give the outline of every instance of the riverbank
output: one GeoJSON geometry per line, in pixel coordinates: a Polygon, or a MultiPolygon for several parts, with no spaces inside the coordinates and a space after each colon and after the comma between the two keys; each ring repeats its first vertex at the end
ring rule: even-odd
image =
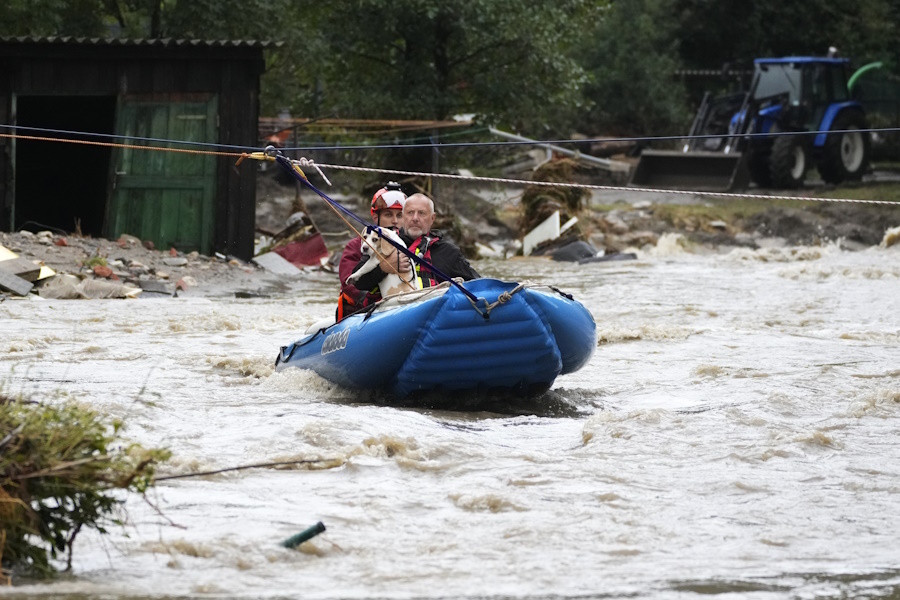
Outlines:
{"type": "MultiPolygon", "coordinates": [[[[854,251],[885,243],[895,243],[896,236],[885,238],[886,232],[900,225],[900,206],[821,201],[824,194],[869,198],[895,197],[896,184],[802,191],[810,201],[756,198],[719,198],[712,196],[635,192],[624,190],[593,190],[579,218],[579,237],[605,253],[637,252],[656,245],[662,235],[677,234],[700,251],[719,251],[733,247],[755,248],[836,243],[844,250],[854,251]]],[[[128,294],[154,297],[185,295],[215,296],[264,294],[274,289],[285,289],[297,283],[252,263],[219,254],[211,256],[155,248],[148,243],[128,235],[112,240],[45,232],[0,233],[0,244],[27,261],[39,262],[61,275],[70,275],[69,288],[84,280],[99,280],[110,284],[121,297],[128,294]]],[[[498,188],[474,190],[470,183],[442,183],[438,196],[439,222],[473,258],[508,258],[520,251],[521,189],[498,188]]],[[[300,206],[306,210],[324,234],[329,249],[337,256],[350,234],[324,203],[312,198],[300,203],[292,186],[276,186],[262,178],[258,200],[257,223],[276,230],[300,206]]],[[[365,214],[364,200],[349,193],[335,196],[359,214],[365,214]]],[[[330,278],[331,266],[306,268],[330,278]]],[[[77,298],[77,292],[63,291],[77,298]]]]}
{"type": "Polygon", "coordinates": [[[103,284],[86,293],[88,297],[125,297],[138,295],[156,297],[187,295],[213,296],[256,293],[261,288],[277,286],[282,282],[277,275],[245,261],[223,255],[205,256],[196,252],[184,253],[172,249],[158,250],[132,236],[124,235],[116,240],[41,232],[20,231],[13,233],[0,233],[0,245],[24,259],[40,263],[53,270],[56,275],[45,282],[37,282],[34,291],[45,297],[85,297],[85,289],[78,284],[84,281],[98,281],[103,284]],[[48,295],[43,286],[58,288],[48,295]]]}

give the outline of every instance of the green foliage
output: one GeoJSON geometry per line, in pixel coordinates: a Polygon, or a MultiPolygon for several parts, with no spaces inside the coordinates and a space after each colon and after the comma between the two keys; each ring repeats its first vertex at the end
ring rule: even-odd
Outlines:
{"type": "Polygon", "coordinates": [[[70,402],[59,405],[42,404],[13,399],[0,394],[0,530],[5,534],[0,542],[0,556],[4,568],[15,568],[34,575],[47,575],[53,572],[50,560],[67,551],[69,563],[75,537],[84,526],[103,532],[109,523],[117,523],[115,517],[121,501],[114,494],[115,489],[143,493],[151,485],[156,463],[169,459],[168,451],[157,449],[148,450],[136,444],[125,444],[120,438],[122,422],[108,423],[91,409],[70,402]]]}
{"type": "Polygon", "coordinates": [[[363,0],[329,5],[316,27],[322,41],[320,63],[314,74],[321,86],[319,105],[333,115],[364,118],[446,119],[456,114],[471,113],[485,121],[525,129],[551,126],[578,106],[584,75],[578,64],[564,50],[580,30],[575,24],[593,14],[597,3],[584,0],[564,0],[554,3],[526,3],[491,0],[363,0]]]}
{"type": "Polygon", "coordinates": [[[678,67],[678,38],[671,18],[672,0],[631,0],[627,2],[615,2],[596,25],[592,43],[584,48],[582,59],[591,77],[586,93],[593,105],[582,128],[590,134],[600,133],[618,135],[659,135],[682,132],[689,123],[692,108],[686,106],[684,89],[672,75],[678,67]]]}
{"type": "Polygon", "coordinates": [[[672,75],[681,68],[719,69],[724,63],[746,68],[755,57],[797,54],[824,54],[832,44],[859,64],[881,59],[888,71],[900,69],[900,45],[895,43],[900,4],[897,0],[813,0],[792,3],[779,0],[560,0],[556,2],[519,2],[512,0],[357,0],[322,4],[308,0],[5,0],[0,3],[0,35],[54,35],[264,40],[282,41],[282,47],[266,51],[267,70],[261,83],[261,113],[273,116],[286,109],[296,116],[395,119],[446,119],[457,114],[473,114],[479,122],[541,138],[567,136],[575,128],[592,135],[658,135],[684,133],[696,108],[698,89],[691,89],[694,100],[687,100],[683,82],[672,75]]]}
{"type": "Polygon", "coordinates": [[[107,261],[105,257],[98,255],[94,255],[87,259],[83,262],[83,266],[87,267],[92,268],[96,266],[107,266],[107,261]]]}
{"type": "Polygon", "coordinates": [[[129,37],[178,37],[202,39],[270,39],[277,36],[284,11],[298,4],[287,0],[5,0],[0,5],[0,35],[46,35],[129,37]]]}
{"type": "Polygon", "coordinates": [[[288,0],[182,0],[165,2],[161,16],[161,34],[166,37],[222,40],[226,39],[265,40],[282,37],[286,29],[292,26],[292,18],[286,21],[285,17],[293,15],[292,6],[299,9],[305,3],[288,0]]]}
{"type": "Polygon", "coordinates": [[[104,32],[103,8],[104,0],[4,0],[0,5],[0,35],[14,35],[18,36],[29,35],[64,35],[83,36],[100,35],[104,32]]]}
{"type": "Polygon", "coordinates": [[[845,56],[853,58],[861,64],[875,60],[883,60],[896,66],[900,55],[896,42],[896,29],[900,6],[895,0],[810,0],[792,3],[781,0],[758,0],[752,3],[741,0],[677,0],[672,14],[676,15],[679,23],[679,36],[682,41],[682,61],[690,68],[716,68],[725,62],[748,64],[756,57],[799,55],[823,55],[834,45],[845,56]]]}

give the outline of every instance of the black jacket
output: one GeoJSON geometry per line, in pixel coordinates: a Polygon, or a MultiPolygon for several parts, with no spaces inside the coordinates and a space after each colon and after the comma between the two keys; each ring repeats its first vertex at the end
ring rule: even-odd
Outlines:
{"type": "MultiPolygon", "coordinates": [[[[443,239],[441,233],[433,229],[428,236],[433,239],[430,245],[431,263],[438,269],[451,278],[460,277],[465,280],[477,279],[481,276],[473,269],[458,247],[453,243],[443,239]]],[[[379,266],[360,278],[355,285],[360,289],[373,289],[387,275],[379,266]]],[[[441,282],[441,277],[437,275],[430,275],[430,270],[426,267],[415,264],[418,273],[422,278],[431,277],[441,282]]],[[[414,240],[401,231],[400,236],[407,245],[411,245],[414,240]]],[[[354,271],[358,269],[368,260],[365,256],[357,265],[354,271]]]]}

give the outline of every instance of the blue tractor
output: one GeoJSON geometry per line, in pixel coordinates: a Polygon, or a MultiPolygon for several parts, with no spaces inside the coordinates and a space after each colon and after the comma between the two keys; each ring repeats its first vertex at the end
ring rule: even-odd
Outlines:
{"type": "Polygon", "coordinates": [[[751,85],[746,92],[715,98],[705,96],[689,134],[702,137],[686,139],[680,151],[644,151],[631,177],[630,185],[720,191],[746,188],[751,180],[760,187],[795,188],[802,186],[809,167],[814,163],[825,183],[836,183],[860,179],[869,166],[870,142],[863,106],[852,97],[848,59],[828,57],[786,57],[756,59],[751,85]]]}

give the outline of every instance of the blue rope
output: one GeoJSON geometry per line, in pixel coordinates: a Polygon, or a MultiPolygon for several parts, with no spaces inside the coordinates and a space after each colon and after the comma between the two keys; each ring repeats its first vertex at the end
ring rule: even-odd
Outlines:
{"type": "MultiPolygon", "coordinates": [[[[545,145],[590,144],[610,142],[653,142],[694,139],[743,138],[749,139],[786,136],[807,136],[823,134],[850,133],[900,133],[900,127],[870,128],[865,129],[804,131],[796,132],[792,131],[759,133],[732,133],[689,135],[648,136],[613,138],[595,138],[582,140],[566,139],[522,141],[471,142],[392,144],[324,145],[312,145],[280,149],[286,152],[301,151],[338,150],[384,150],[400,148],[408,149],[427,148],[450,149],[473,147],[508,147],[545,145]]],[[[0,130],[11,130],[13,135],[19,130],[24,131],[74,135],[142,142],[164,143],[229,150],[250,151],[258,150],[258,147],[202,142],[193,142],[181,140],[89,132],[0,124],[0,130]]]]}
{"type": "Polygon", "coordinates": [[[369,223],[361,218],[338,202],[329,197],[310,182],[295,169],[292,161],[278,152],[275,156],[275,160],[292,174],[294,178],[319,196],[330,205],[365,228],[367,232],[376,231],[380,234],[382,238],[412,260],[426,267],[441,279],[456,287],[473,302],[477,303],[479,299],[475,295],[424,258],[415,254],[404,245],[395,241],[389,237],[382,234],[382,229],[377,225],[369,223]]]}
{"type": "Polygon", "coordinates": [[[356,222],[362,227],[368,227],[371,225],[362,219],[338,202],[332,199],[314,186],[303,176],[295,169],[292,161],[279,152],[274,155],[275,160],[290,173],[296,179],[317,194],[330,205],[348,217],[356,222]]]}

